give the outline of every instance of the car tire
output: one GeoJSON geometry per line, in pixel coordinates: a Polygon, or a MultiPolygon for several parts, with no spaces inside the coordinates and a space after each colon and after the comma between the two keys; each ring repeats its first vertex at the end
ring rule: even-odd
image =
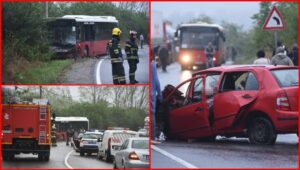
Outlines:
{"type": "Polygon", "coordinates": [[[84,152],[80,151],[80,156],[84,156],[84,152]]]}
{"type": "Polygon", "coordinates": [[[44,154],[43,153],[39,153],[38,155],[38,159],[39,161],[43,161],[44,159],[44,154]]]}
{"type": "Polygon", "coordinates": [[[122,169],[127,169],[124,161],[122,161],[122,169]]]}
{"type": "Polygon", "coordinates": [[[111,157],[110,152],[109,150],[105,152],[105,158],[104,158],[106,162],[111,162],[111,158],[109,157],[111,157]]]}
{"type": "Polygon", "coordinates": [[[116,163],[115,159],[113,162],[113,169],[118,169],[116,163]]]}
{"type": "Polygon", "coordinates": [[[216,135],[207,137],[199,138],[199,141],[204,142],[214,142],[216,139],[216,135]]]}
{"type": "Polygon", "coordinates": [[[3,161],[10,161],[14,160],[14,153],[6,151],[3,152],[2,150],[2,157],[3,161]]]}
{"type": "Polygon", "coordinates": [[[100,160],[103,158],[100,154],[98,150],[97,155],[97,159],[100,160]]]}
{"type": "Polygon", "coordinates": [[[252,118],[249,129],[248,128],[249,134],[249,139],[251,144],[266,145],[271,145],[275,144],[277,136],[277,135],[273,126],[270,120],[264,117],[257,117],[253,119],[252,118]]]}

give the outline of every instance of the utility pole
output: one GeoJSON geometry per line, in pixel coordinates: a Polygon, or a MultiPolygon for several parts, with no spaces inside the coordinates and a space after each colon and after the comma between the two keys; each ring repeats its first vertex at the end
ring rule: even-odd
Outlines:
{"type": "Polygon", "coordinates": [[[42,99],[42,86],[40,86],[39,90],[40,88],[40,99],[42,99]]]}
{"type": "Polygon", "coordinates": [[[47,20],[48,16],[48,2],[45,2],[45,17],[47,20]]]}

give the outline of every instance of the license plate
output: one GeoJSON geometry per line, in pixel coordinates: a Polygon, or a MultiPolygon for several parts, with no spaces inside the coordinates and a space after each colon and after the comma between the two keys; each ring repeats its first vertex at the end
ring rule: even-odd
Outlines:
{"type": "Polygon", "coordinates": [[[88,144],[95,144],[97,142],[93,141],[89,141],[88,144]]]}

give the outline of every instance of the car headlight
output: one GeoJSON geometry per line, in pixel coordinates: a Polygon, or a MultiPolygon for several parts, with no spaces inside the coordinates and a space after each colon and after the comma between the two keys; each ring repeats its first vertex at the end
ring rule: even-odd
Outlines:
{"type": "Polygon", "coordinates": [[[191,59],[189,55],[186,55],[182,56],[182,61],[185,63],[187,63],[191,61],[191,59]]]}

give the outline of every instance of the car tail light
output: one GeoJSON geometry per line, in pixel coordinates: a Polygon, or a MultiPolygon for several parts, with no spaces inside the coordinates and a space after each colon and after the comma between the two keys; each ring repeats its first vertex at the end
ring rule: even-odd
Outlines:
{"type": "Polygon", "coordinates": [[[139,159],[138,155],[134,152],[131,152],[128,157],[130,158],[128,159],[135,160],[139,160],[139,159]]]}
{"type": "Polygon", "coordinates": [[[290,111],[290,106],[289,102],[288,97],[285,93],[281,93],[277,95],[276,102],[276,106],[278,110],[290,111]]]}
{"type": "Polygon", "coordinates": [[[81,148],[85,143],[86,145],[86,141],[82,140],[81,139],[80,144],[81,148]]]}

